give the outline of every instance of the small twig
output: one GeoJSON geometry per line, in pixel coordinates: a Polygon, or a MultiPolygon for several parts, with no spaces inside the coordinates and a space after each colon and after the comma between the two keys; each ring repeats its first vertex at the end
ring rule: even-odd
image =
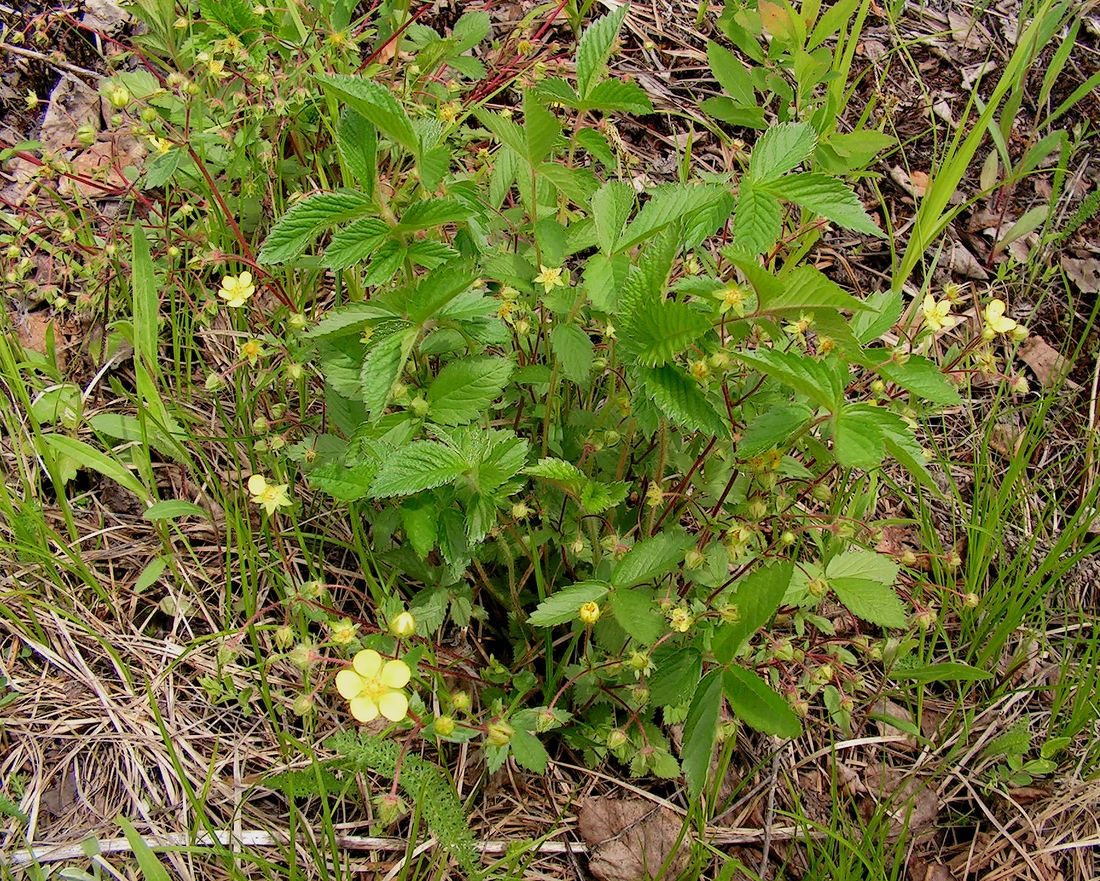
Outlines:
{"type": "Polygon", "coordinates": [[[0,43],[0,49],[13,54],[42,62],[61,70],[98,80],[105,79],[103,75],[67,62],[33,50],[19,47],[6,43],[0,43]]]}

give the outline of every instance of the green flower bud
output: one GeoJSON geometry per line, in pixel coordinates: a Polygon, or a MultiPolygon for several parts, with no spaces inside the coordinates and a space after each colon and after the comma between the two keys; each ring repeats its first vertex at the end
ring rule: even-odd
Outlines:
{"type": "Polygon", "coordinates": [[[455,729],[455,722],[453,718],[445,715],[441,715],[436,718],[434,722],[434,727],[437,734],[443,737],[447,737],[451,735],[455,729]]]}
{"type": "Polygon", "coordinates": [[[515,732],[513,727],[505,722],[501,721],[497,721],[489,724],[487,732],[487,742],[491,745],[501,747],[506,746],[511,740],[515,732]]]}

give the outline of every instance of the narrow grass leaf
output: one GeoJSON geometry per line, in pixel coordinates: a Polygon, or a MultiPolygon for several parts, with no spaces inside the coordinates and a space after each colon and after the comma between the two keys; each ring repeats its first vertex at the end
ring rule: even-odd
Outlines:
{"type": "Polygon", "coordinates": [[[888,675],[891,679],[905,680],[925,683],[955,681],[981,681],[993,678],[993,673],[966,664],[955,662],[943,662],[924,666],[909,668],[896,668],[890,671],[888,675]]]}

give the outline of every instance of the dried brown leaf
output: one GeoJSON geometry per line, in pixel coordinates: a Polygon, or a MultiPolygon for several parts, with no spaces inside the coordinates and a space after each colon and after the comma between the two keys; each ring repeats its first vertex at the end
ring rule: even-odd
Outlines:
{"type": "Polygon", "coordinates": [[[1056,383],[1069,370],[1069,364],[1054,347],[1050,345],[1040,336],[1032,334],[1028,337],[1020,347],[1018,354],[1021,359],[1031,368],[1042,386],[1048,387],[1056,383]]]}
{"type": "Polygon", "coordinates": [[[689,861],[689,849],[686,840],[677,845],[683,823],[672,811],[643,799],[594,798],[584,802],[578,817],[578,829],[590,849],[589,871],[600,881],[647,881],[660,878],[674,878],[684,871],[689,861]],[[664,874],[658,874],[667,860],[669,864],[664,874]]]}
{"type": "Polygon", "coordinates": [[[1100,292],[1100,259],[1093,258],[1077,259],[1066,257],[1062,257],[1060,262],[1063,269],[1082,293],[1095,293],[1100,292]]]}

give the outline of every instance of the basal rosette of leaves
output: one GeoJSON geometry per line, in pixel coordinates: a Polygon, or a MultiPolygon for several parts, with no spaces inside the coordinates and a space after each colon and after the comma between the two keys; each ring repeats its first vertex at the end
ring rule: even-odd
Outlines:
{"type": "MultiPolygon", "coordinates": [[[[626,178],[609,121],[615,113],[649,113],[653,107],[638,85],[605,77],[607,61],[628,9],[623,7],[588,26],[576,50],[576,84],[552,77],[525,89],[514,114],[471,103],[428,117],[367,76],[322,75],[316,85],[343,108],[333,128],[349,187],[305,196],[278,219],[258,258],[268,269],[324,266],[368,295],[332,308],[301,336],[325,380],[326,432],[291,449],[309,482],[368,526],[379,571],[407,587],[421,637],[480,618],[506,662],[482,671],[480,700],[491,768],[510,755],[527,768],[543,770],[548,756],[538,736],[554,728],[593,764],[613,754],[636,774],[685,775],[694,794],[703,787],[725,707],[740,721],[781,738],[798,736],[809,698],[819,696],[840,723],[858,695],[853,642],[837,641],[821,605],[846,612],[869,636],[908,625],[912,597],[898,595],[899,564],[875,551],[861,517],[873,504],[874,482],[854,479],[892,463],[933,492],[911,411],[956,402],[956,392],[931,359],[878,342],[901,318],[901,297],[854,298],[807,261],[805,245],[829,222],[869,235],[882,235],[852,188],[838,177],[814,125],[789,114],[758,137],[744,168],[639,190],[626,178]],[[685,723],[678,761],[662,726],[685,723]]],[[[470,739],[449,717],[434,733],[443,739],[470,739]]],[[[716,46],[710,53],[729,81],[728,52],[716,46]]]]}

